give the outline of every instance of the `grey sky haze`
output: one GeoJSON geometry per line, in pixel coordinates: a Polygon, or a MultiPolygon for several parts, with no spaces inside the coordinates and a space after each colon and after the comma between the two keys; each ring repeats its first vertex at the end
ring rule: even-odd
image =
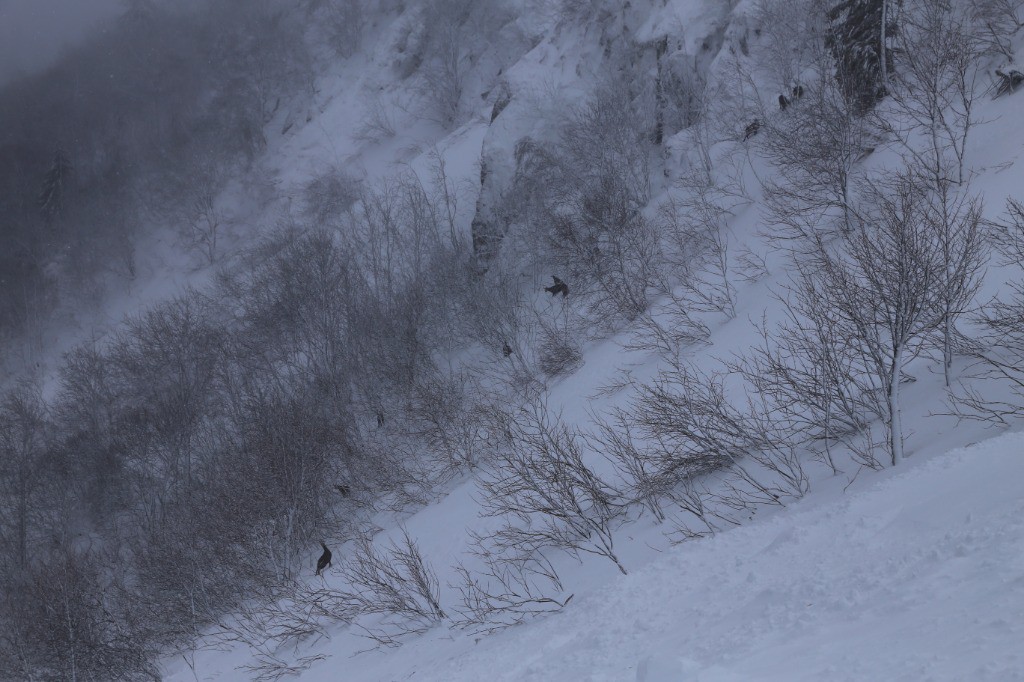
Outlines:
{"type": "Polygon", "coordinates": [[[83,40],[93,31],[115,18],[123,10],[122,0],[0,0],[0,84],[7,82],[11,78],[32,73],[50,65],[62,50],[83,40]]]}

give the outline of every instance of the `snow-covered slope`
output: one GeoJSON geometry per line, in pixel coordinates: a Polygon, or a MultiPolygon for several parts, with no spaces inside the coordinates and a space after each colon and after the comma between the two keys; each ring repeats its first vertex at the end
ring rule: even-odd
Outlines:
{"type": "MultiPolygon", "coordinates": [[[[1024,476],[1024,437],[1014,434],[950,452],[874,478],[854,492],[835,491],[706,540],[669,548],[640,570],[576,597],[564,610],[540,622],[479,639],[434,631],[396,651],[348,657],[337,653],[314,665],[300,679],[316,682],[332,680],[593,680],[653,682],[702,682],[860,680],[987,680],[1005,682],[1024,679],[1024,623],[1024,502],[1019,489],[1024,476]]],[[[196,656],[197,679],[235,679],[231,657],[210,653],[196,656]]],[[[319,642],[313,650],[329,653],[342,642],[319,642]]],[[[169,680],[193,680],[192,671],[180,668],[169,680]]]]}
{"type": "MultiPolygon", "coordinates": [[[[301,680],[702,680],[1024,680],[1024,625],[1024,518],[1022,436],[995,437],[976,423],[958,424],[947,412],[941,372],[924,356],[909,367],[917,381],[907,388],[908,466],[880,473],[845,465],[837,476],[821,469],[812,474],[810,495],[784,508],[750,511],[741,524],[710,537],[675,546],[672,523],[635,517],[616,532],[617,551],[629,575],[598,556],[578,560],[553,550],[549,558],[559,570],[568,604],[557,612],[493,634],[438,626],[394,649],[374,650],[358,627],[329,623],[326,637],[305,639],[274,652],[283,660],[302,660],[301,680]]],[[[270,145],[262,166],[281,190],[282,201],[266,208],[257,223],[272,227],[276,217],[299,214],[307,182],[330,167],[368,182],[412,169],[427,183],[435,160],[441,157],[460,193],[458,223],[467,233],[474,219],[488,221],[516,167],[516,145],[527,136],[544,143],[564,106],[584,96],[601,76],[603,48],[616,40],[632,40],[639,60],[663,37],[671,38],[668,50],[696,63],[712,78],[725,79],[735,49],[758,41],[752,3],[680,0],[625,2],[621,12],[576,24],[543,0],[523,0],[495,35],[496,43],[470,46],[474,62],[458,125],[452,131],[409,107],[409,85],[395,75],[393,36],[409,18],[396,9],[369,20],[363,49],[321,75],[314,110],[283,113],[271,126],[270,145]],[[385,103],[394,133],[368,137],[365,127],[385,103]],[[497,117],[494,103],[509,98],[497,117]]],[[[743,119],[732,138],[716,140],[710,154],[727,162],[749,194],[733,211],[728,240],[765,257],[769,274],[756,281],[736,283],[736,316],[705,315],[711,343],[686,349],[687,360],[708,367],[757,342],[756,322],[779,317],[780,305],[773,292],[787,279],[785,255],[770,249],[763,236],[759,181],[772,175],[755,144],[741,142],[743,119]]],[[[419,509],[375,515],[378,546],[408,531],[438,575],[444,605],[457,602],[455,563],[470,560],[470,531],[486,535],[497,521],[480,517],[478,470],[438,492],[438,501],[419,509]]],[[[547,385],[547,406],[568,424],[587,428],[593,417],[627,403],[631,390],[602,391],[626,374],[640,382],[656,377],[666,364],[656,353],[626,349],[637,330],[627,328],[585,344],[582,369],[547,385]]],[[[972,135],[968,164],[993,216],[1023,179],[1014,122],[1024,102],[1021,97],[979,101],[980,127],[972,135]]],[[[246,680],[252,650],[219,644],[165,659],[166,680],[246,680]]],[[[654,185],[653,207],[675,192],[670,181],[686,171],[692,139],[686,130],[667,142],[654,185]]],[[[167,272],[156,270],[156,283],[117,306],[119,312],[166,294],[167,272]]],[[[538,315],[558,316],[558,304],[540,293],[540,274],[530,271],[520,277],[534,292],[538,315]]],[[[335,566],[318,586],[343,587],[339,566],[352,549],[346,544],[335,550],[335,566]]],[[[867,162],[879,169],[896,163],[897,151],[881,148],[867,162]]],[[[994,269],[982,292],[995,294],[1003,283],[994,269]]],[[[235,246],[244,246],[255,234],[234,234],[235,246]]],[[[591,466],[604,466],[600,453],[588,452],[591,466]]]]}

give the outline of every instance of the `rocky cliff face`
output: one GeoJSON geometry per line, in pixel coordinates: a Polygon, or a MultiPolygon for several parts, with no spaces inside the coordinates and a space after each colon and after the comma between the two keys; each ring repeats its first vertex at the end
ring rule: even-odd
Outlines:
{"type": "Polygon", "coordinates": [[[489,126],[480,153],[480,191],[472,224],[473,251],[484,264],[498,253],[503,237],[524,211],[522,185],[527,184],[537,155],[529,153],[554,143],[560,126],[571,114],[564,102],[567,91],[582,99],[603,79],[617,77],[628,81],[634,97],[650,96],[658,126],[651,134],[658,145],[695,122],[703,105],[696,86],[716,77],[715,70],[723,53],[747,52],[749,43],[760,35],[748,3],[708,1],[701,3],[647,2],[605,3],[585,14],[555,18],[548,25],[536,27],[536,45],[511,67],[485,95],[492,103],[489,126]]]}

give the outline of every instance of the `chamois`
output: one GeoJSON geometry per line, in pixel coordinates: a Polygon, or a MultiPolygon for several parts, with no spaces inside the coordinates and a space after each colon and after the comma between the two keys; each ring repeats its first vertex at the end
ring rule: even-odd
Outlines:
{"type": "Polygon", "coordinates": [[[323,548],[323,553],[317,561],[316,571],[315,575],[319,576],[325,568],[331,566],[332,560],[332,553],[321,539],[321,545],[323,548]]]}

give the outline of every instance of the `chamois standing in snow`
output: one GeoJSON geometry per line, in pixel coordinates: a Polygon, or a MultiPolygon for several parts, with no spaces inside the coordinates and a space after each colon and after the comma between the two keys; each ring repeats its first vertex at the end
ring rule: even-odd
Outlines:
{"type": "Polygon", "coordinates": [[[560,293],[563,297],[563,298],[567,296],[569,292],[569,288],[561,279],[556,276],[552,275],[552,277],[554,284],[549,287],[545,287],[544,290],[550,293],[554,296],[560,293]]]}
{"type": "Polygon", "coordinates": [[[745,141],[757,134],[759,132],[761,125],[761,121],[758,119],[754,119],[751,123],[746,126],[743,140],[745,141]]]}
{"type": "Polygon", "coordinates": [[[323,549],[323,553],[317,561],[316,571],[315,575],[319,576],[325,568],[331,566],[332,560],[332,553],[321,539],[321,545],[323,549]]]}
{"type": "Polygon", "coordinates": [[[995,75],[1000,79],[996,91],[996,98],[1000,95],[1014,92],[1024,81],[1024,74],[1017,70],[1011,68],[1007,73],[1000,69],[995,69],[995,75]]]}

